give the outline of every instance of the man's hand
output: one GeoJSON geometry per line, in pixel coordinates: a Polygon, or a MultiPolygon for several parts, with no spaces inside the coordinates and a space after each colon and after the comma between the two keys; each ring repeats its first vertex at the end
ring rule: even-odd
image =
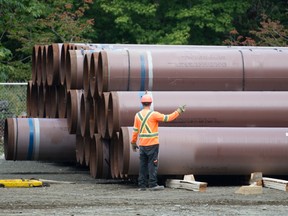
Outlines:
{"type": "Polygon", "coordinates": [[[185,112],[186,106],[187,105],[183,105],[177,108],[177,112],[180,114],[184,112],[185,112]]]}
{"type": "Polygon", "coordinates": [[[138,150],[136,149],[139,149],[138,145],[135,143],[131,143],[132,150],[135,152],[138,150]]]}

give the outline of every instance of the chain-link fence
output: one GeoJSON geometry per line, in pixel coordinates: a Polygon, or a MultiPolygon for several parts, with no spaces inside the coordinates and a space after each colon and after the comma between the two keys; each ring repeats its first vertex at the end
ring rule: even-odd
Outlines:
{"type": "Polygon", "coordinates": [[[26,115],[26,101],[27,83],[0,83],[0,153],[3,152],[4,133],[5,119],[10,117],[14,117],[26,115]]]}

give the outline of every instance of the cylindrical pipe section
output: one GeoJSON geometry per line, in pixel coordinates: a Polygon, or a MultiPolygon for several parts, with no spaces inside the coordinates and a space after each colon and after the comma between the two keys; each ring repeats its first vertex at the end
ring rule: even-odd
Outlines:
{"type": "Polygon", "coordinates": [[[75,135],[70,135],[68,131],[66,119],[20,118],[8,118],[5,122],[5,133],[4,142],[5,160],[27,160],[50,161],[75,161],[75,153],[76,139],[75,135]]]}
{"type": "Polygon", "coordinates": [[[123,163],[123,153],[120,148],[119,139],[119,132],[116,132],[111,139],[110,146],[110,169],[111,177],[114,178],[119,178],[120,176],[120,170],[122,171],[123,167],[124,166],[118,163],[118,162],[119,155],[121,157],[119,160],[120,161],[123,163]]]}
{"type": "Polygon", "coordinates": [[[58,118],[59,114],[58,116],[58,86],[54,85],[48,87],[49,95],[48,93],[49,99],[48,97],[49,104],[46,105],[46,107],[49,106],[49,117],[52,118],[58,118]]]}
{"type": "Polygon", "coordinates": [[[129,50],[101,51],[99,57],[97,73],[97,86],[99,95],[106,91],[146,91],[144,90],[163,91],[228,91],[243,90],[243,62],[241,54],[238,50],[234,50],[224,49],[220,50],[214,49],[198,49],[184,50],[174,49],[172,53],[166,50],[129,50]]]}
{"type": "Polygon", "coordinates": [[[61,58],[60,62],[61,62],[59,70],[60,77],[60,81],[61,85],[64,85],[66,82],[66,59],[67,53],[69,49],[69,43],[63,43],[63,45],[61,49],[61,58]]]}
{"type": "Polygon", "coordinates": [[[84,165],[85,152],[84,149],[84,137],[81,136],[83,135],[77,134],[76,135],[76,159],[77,163],[81,164],[79,165],[84,165]]]}
{"type": "Polygon", "coordinates": [[[98,108],[97,99],[93,98],[92,97],[89,101],[89,105],[90,109],[89,107],[90,112],[89,115],[89,125],[90,133],[90,137],[94,137],[92,136],[96,133],[98,133],[98,129],[97,125],[98,119],[97,112],[98,108]]]}
{"type": "Polygon", "coordinates": [[[50,46],[46,45],[45,45],[43,49],[43,58],[42,73],[42,83],[43,85],[47,85],[47,72],[49,71],[48,62],[48,47],[50,46]]]}
{"type": "Polygon", "coordinates": [[[43,55],[44,53],[44,46],[42,45],[40,45],[38,49],[37,64],[37,69],[36,82],[39,87],[42,83],[42,75],[44,66],[45,66],[43,61],[44,61],[43,55]]]}
{"type": "MultiPolygon", "coordinates": [[[[176,110],[178,106],[186,104],[186,111],[176,119],[171,122],[160,123],[160,125],[171,126],[186,126],[195,127],[199,126],[214,127],[276,127],[284,127],[288,125],[288,92],[245,92],[241,91],[231,92],[206,92],[150,92],[153,102],[151,108],[165,114],[169,114],[176,110]]],[[[132,126],[135,114],[142,109],[140,101],[143,92],[111,92],[109,100],[108,111],[108,127],[110,136],[114,133],[119,131],[121,126],[132,126]]]]}
{"type": "Polygon", "coordinates": [[[81,99],[83,92],[83,90],[69,90],[67,96],[67,121],[69,133],[74,134],[80,134],[81,136],[81,118],[80,107],[81,99]]]}
{"type": "Polygon", "coordinates": [[[34,45],[32,51],[32,80],[33,84],[36,84],[37,80],[37,72],[38,58],[39,46],[41,45],[34,45]]]}
{"type": "MultiPolygon", "coordinates": [[[[287,128],[242,128],[234,127],[228,128],[224,127],[220,128],[206,128],[188,127],[184,128],[178,127],[159,127],[159,141],[160,143],[158,175],[184,175],[188,173],[192,173],[198,175],[247,175],[257,170],[269,175],[282,175],[288,172],[287,162],[288,158],[288,149],[287,128]]],[[[138,175],[139,165],[139,153],[132,150],[130,142],[133,128],[122,127],[120,134],[120,144],[123,149],[123,168],[122,173],[130,175],[138,175]]]]}
{"type": "Polygon", "coordinates": [[[81,97],[80,108],[81,121],[80,125],[81,129],[81,134],[83,137],[86,136],[90,136],[90,127],[89,129],[90,123],[90,102],[91,98],[86,98],[84,94],[84,92],[81,97]]]}
{"type": "Polygon", "coordinates": [[[244,90],[249,91],[259,91],[263,90],[268,91],[288,91],[288,60],[287,62],[288,56],[288,50],[263,50],[255,49],[253,50],[242,50],[243,57],[244,61],[244,90]]]}
{"type": "Polygon", "coordinates": [[[83,70],[83,83],[84,93],[85,97],[91,97],[90,86],[90,80],[89,82],[90,74],[90,66],[92,53],[91,52],[87,52],[89,53],[86,53],[84,57],[83,70]]]}
{"type": "MultiPolygon", "coordinates": [[[[96,142],[97,136],[96,134],[91,138],[90,147],[90,155],[89,159],[90,157],[89,165],[90,175],[94,178],[98,178],[99,176],[97,175],[98,163],[96,148],[96,142]]],[[[99,134],[100,138],[102,137],[99,134]]]]}
{"type": "Polygon", "coordinates": [[[61,58],[61,49],[63,44],[52,43],[48,48],[48,66],[47,77],[47,81],[48,85],[56,85],[60,84],[60,79],[59,70],[61,58]]]}
{"type": "Polygon", "coordinates": [[[66,118],[67,116],[66,107],[67,109],[67,93],[66,86],[64,85],[60,85],[57,87],[58,103],[58,112],[59,118],[66,118]]]}
{"type": "Polygon", "coordinates": [[[99,52],[95,52],[91,54],[90,65],[89,79],[90,93],[93,98],[97,98],[98,96],[98,90],[96,78],[97,73],[98,65],[99,52]]]}
{"type": "Polygon", "coordinates": [[[90,135],[86,136],[84,138],[84,148],[85,154],[84,152],[85,161],[85,165],[88,166],[89,166],[90,160],[90,150],[91,152],[90,147],[91,143],[93,140],[90,136],[90,135]]]}
{"type": "Polygon", "coordinates": [[[42,84],[42,81],[41,84],[38,88],[39,92],[38,90],[38,112],[39,110],[38,114],[39,118],[45,118],[46,116],[45,108],[46,104],[45,106],[46,90],[46,86],[42,84]]]}
{"type": "MultiPolygon", "coordinates": [[[[111,137],[113,137],[109,135],[108,124],[108,111],[109,99],[110,93],[108,92],[104,92],[102,97],[99,100],[99,106],[97,110],[98,113],[97,116],[99,120],[97,123],[98,132],[101,134],[102,138],[106,138],[107,139],[111,137]]],[[[112,136],[112,133],[111,134],[112,136]]]]}

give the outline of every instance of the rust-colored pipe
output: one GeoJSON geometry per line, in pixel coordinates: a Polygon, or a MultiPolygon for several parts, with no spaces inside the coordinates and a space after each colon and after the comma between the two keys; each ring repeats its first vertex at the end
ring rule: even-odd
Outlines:
{"type": "Polygon", "coordinates": [[[47,105],[46,103],[46,108],[48,105],[49,113],[49,117],[52,118],[58,118],[59,114],[58,113],[58,99],[59,101],[58,96],[58,86],[54,85],[48,87],[48,98],[49,96],[48,101],[49,101],[47,105]]]}
{"type": "Polygon", "coordinates": [[[84,60],[84,56],[86,53],[90,53],[94,51],[92,50],[70,50],[67,52],[66,61],[66,79],[67,89],[83,89],[83,70],[84,64],[83,66],[84,60]]]}
{"type": "Polygon", "coordinates": [[[5,160],[27,160],[50,161],[75,161],[75,151],[76,139],[75,135],[70,135],[68,132],[66,119],[20,118],[8,118],[5,122],[5,131],[4,142],[5,160]]]}
{"type": "Polygon", "coordinates": [[[91,52],[87,52],[89,53],[86,53],[84,57],[83,68],[83,83],[84,93],[85,97],[91,97],[90,87],[89,82],[90,84],[89,78],[90,80],[90,66],[92,53],[91,52]]]}
{"type": "Polygon", "coordinates": [[[42,77],[43,69],[45,65],[44,64],[44,60],[43,56],[44,52],[44,47],[46,47],[41,45],[38,47],[37,64],[37,69],[36,74],[37,72],[36,78],[36,82],[39,87],[42,83],[42,77]]]}
{"type": "Polygon", "coordinates": [[[244,90],[249,91],[258,91],[262,90],[269,91],[288,91],[288,72],[287,74],[288,66],[288,50],[264,50],[254,49],[252,50],[242,50],[243,57],[244,61],[244,75],[245,79],[244,86],[244,90]]]}
{"type": "Polygon", "coordinates": [[[61,58],[61,49],[63,44],[60,44],[54,43],[48,46],[48,59],[47,84],[51,86],[52,85],[56,85],[60,84],[59,66],[61,58]]]}
{"type": "Polygon", "coordinates": [[[98,119],[97,113],[98,107],[97,99],[93,98],[90,100],[89,101],[89,108],[90,106],[89,111],[90,109],[89,118],[89,123],[90,133],[90,137],[94,137],[92,136],[96,133],[98,133],[98,129],[97,125],[98,119]]]}
{"type": "Polygon", "coordinates": [[[45,45],[43,49],[43,58],[42,73],[41,78],[42,76],[42,83],[43,85],[47,85],[47,73],[49,69],[48,68],[48,47],[50,46],[46,45],[45,45]]]}
{"type": "Polygon", "coordinates": [[[97,84],[96,77],[98,66],[98,64],[99,52],[95,52],[93,53],[92,53],[90,61],[92,62],[90,62],[89,83],[90,89],[90,93],[93,98],[97,98],[98,96],[98,90],[97,84]]]}
{"type": "Polygon", "coordinates": [[[123,154],[121,147],[119,143],[119,132],[116,132],[111,139],[110,146],[110,169],[111,177],[114,178],[119,178],[121,173],[120,174],[120,169],[122,172],[123,166],[124,165],[119,164],[118,159],[122,164],[123,162],[123,154]]]}
{"type": "MultiPolygon", "coordinates": [[[[201,128],[193,127],[189,128],[173,127],[159,127],[159,142],[160,142],[158,175],[184,175],[188,173],[192,173],[198,175],[216,175],[220,174],[231,175],[247,175],[255,171],[259,171],[267,175],[285,175],[288,171],[287,163],[288,157],[288,149],[287,128],[224,128],[201,128]]],[[[134,153],[131,149],[130,142],[133,128],[122,127],[120,134],[120,144],[123,151],[123,166],[122,173],[130,175],[138,175],[139,163],[139,152],[134,153]]]]}
{"type": "Polygon", "coordinates": [[[110,93],[108,92],[104,92],[102,97],[99,100],[99,106],[97,112],[98,110],[97,118],[98,116],[99,121],[97,121],[97,124],[98,132],[101,134],[102,138],[106,138],[107,139],[111,137],[113,137],[109,135],[108,126],[108,113],[109,97],[110,93]]]}
{"type": "Polygon", "coordinates": [[[81,136],[83,135],[77,134],[76,135],[76,160],[80,165],[84,165],[84,159],[85,155],[83,154],[85,154],[84,147],[84,137],[81,136]]]}
{"type": "Polygon", "coordinates": [[[67,116],[66,107],[67,109],[67,93],[66,86],[64,85],[61,85],[57,86],[58,103],[58,114],[59,118],[66,118],[67,116]]]}
{"type": "Polygon", "coordinates": [[[98,94],[100,95],[104,91],[143,91],[147,90],[160,91],[200,91],[204,90],[219,91],[229,91],[242,90],[243,86],[243,65],[241,53],[237,49],[231,50],[204,49],[186,50],[173,49],[171,52],[164,50],[153,50],[149,51],[141,50],[101,51],[99,55],[97,77],[98,94]]]}
{"type": "Polygon", "coordinates": [[[84,92],[81,97],[80,108],[80,117],[81,121],[80,126],[81,130],[81,134],[83,137],[86,136],[90,136],[90,127],[89,129],[90,123],[90,102],[91,98],[88,97],[87,99],[84,94],[84,92]]]}
{"type": "Polygon", "coordinates": [[[30,80],[30,82],[29,80],[27,84],[26,95],[26,108],[27,116],[30,117],[31,115],[32,103],[31,99],[32,95],[32,80],[30,80]]]}
{"type": "Polygon", "coordinates": [[[46,86],[42,84],[42,81],[40,86],[38,86],[38,112],[39,110],[38,114],[39,118],[44,118],[46,117],[45,108],[46,88],[46,86]]]}
{"type": "Polygon", "coordinates": [[[110,141],[101,138],[101,135],[97,134],[96,133],[93,137],[92,143],[90,147],[91,147],[92,151],[90,154],[90,174],[95,178],[108,178],[110,177],[109,150],[110,141]]]}
{"type": "Polygon", "coordinates": [[[63,46],[61,47],[60,68],[59,67],[60,81],[61,85],[64,85],[66,82],[66,59],[67,53],[69,49],[69,43],[63,43],[63,46]]]}
{"type": "Polygon", "coordinates": [[[67,121],[69,133],[74,134],[81,134],[81,129],[80,125],[81,119],[80,109],[81,97],[83,93],[83,90],[69,90],[67,96],[67,121]]]}
{"type": "Polygon", "coordinates": [[[41,45],[34,45],[32,51],[32,81],[34,85],[37,81],[37,68],[38,60],[38,56],[39,46],[41,45]]]}
{"type": "MultiPolygon", "coordinates": [[[[171,113],[176,110],[179,105],[187,104],[186,112],[172,122],[162,123],[166,126],[186,126],[231,127],[284,127],[288,125],[288,92],[245,92],[237,91],[235,92],[156,92],[150,93],[153,99],[152,108],[153,109],[162,113],[167,114],[171,113]]],[[[121,126],[133,126],[134,116],[141,108],[140,99],[144,92],[111,92],[109,100],[108,111],[108,124],[109,134],[111,137],[113,133],[118,132],[121,126]]]]}
{"type": "Polygon", "coordinates": [[[84,148],[85,154],[84,152],[85,161],[85,165],[88,166],[89,166],[90,162],[90,158],[91,152],[90,154],[91,150],[90,149],[91,143],[93,140],[90,136],[90,135],[86,136],[84,138],[84,148]]]}

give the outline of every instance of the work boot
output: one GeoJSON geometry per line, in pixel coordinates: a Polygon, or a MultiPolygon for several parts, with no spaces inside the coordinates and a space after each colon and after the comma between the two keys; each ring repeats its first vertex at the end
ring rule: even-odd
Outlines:
{"type": "Polygon", "coordinates": [[[164,190],[164,186],[157,185],[148,189],[152,190],[150,191],[153,191],[164,190]]]}

